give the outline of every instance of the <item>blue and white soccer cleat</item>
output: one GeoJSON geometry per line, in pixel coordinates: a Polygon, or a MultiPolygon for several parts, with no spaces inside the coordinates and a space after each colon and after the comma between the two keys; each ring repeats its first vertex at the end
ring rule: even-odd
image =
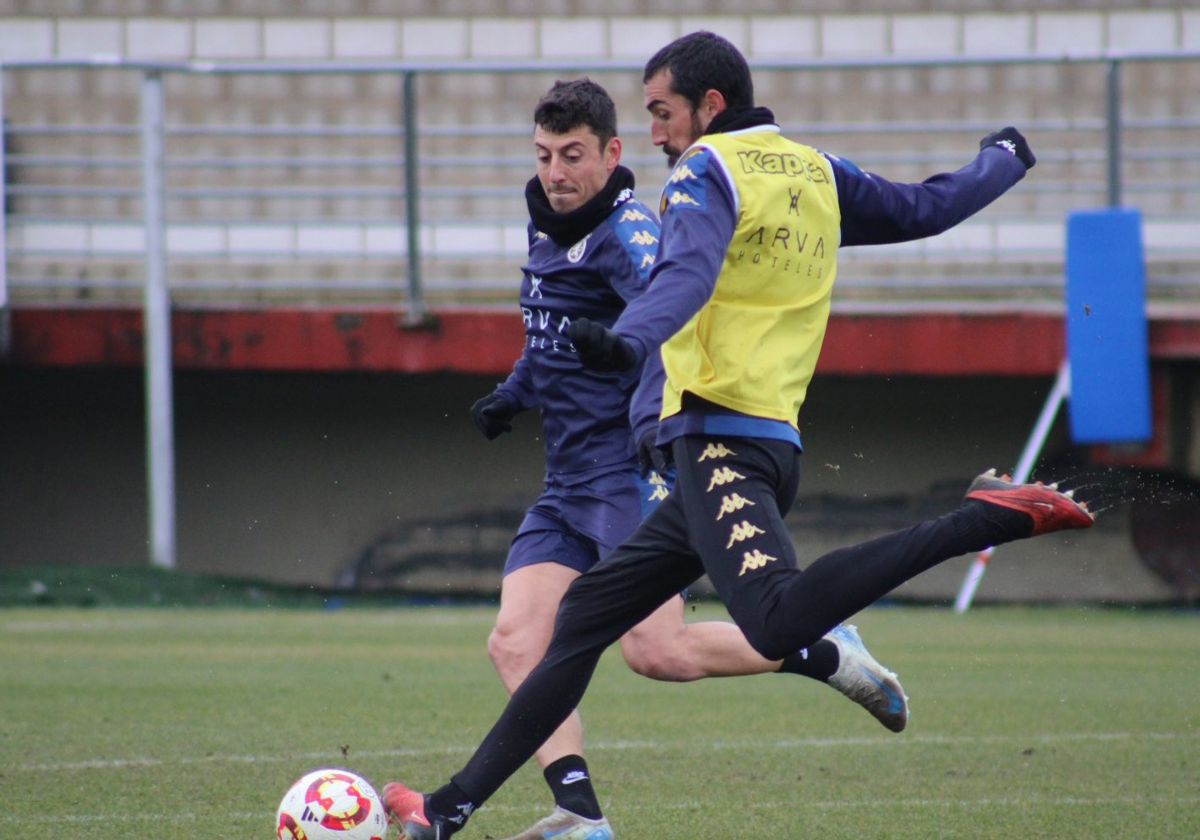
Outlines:
{"type": "Polygon", "coordinates": [[[827,683],[864,708],[890,731],[899,733],[906,727],[909,715],[908,699],[895,673],[879,664],[865,647],[854,625],[839,625],[823,637],[836,644],[840,656],[838,668],[827,683]]]}
{"type": "Polygon", "coordinates": [[[506,840],[613,840],[614,834],[606,818],[602,817],[596,820],[586,818],[560,807],[556,806],[554,811],[534,824],[530,828],[506,840]]]}

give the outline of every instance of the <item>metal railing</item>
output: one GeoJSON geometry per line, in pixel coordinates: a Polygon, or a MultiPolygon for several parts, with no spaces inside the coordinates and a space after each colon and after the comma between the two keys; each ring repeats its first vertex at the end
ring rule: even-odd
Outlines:
{"type": "MultiPolygon", "coordinates": [[[[184,63],[29,61],[0,65],[0,118],[7,115],[0,184],[7,236],[0,232],[0,301],[129,302],[160,272],[176,306],[379,303],[396,307],[419,323],[430,303],[462,305],[508,301],[525,252],[522,185],[533,171],[528,145],[532,104],[553,78],[588,73],[612,90],[624,117],[625,162],[637,172],[642,199],[652,203],[665,169],[640,120],[640,64],[615,62],[447,63],[184,63]],[[97,119],[51,119],[10,81],[63,71],[106,78],[112,106],[97,119]],[[287,86],[329,79],[387,81],[371,101],[391,106],[381,121],[356,120],[350,98],[317,90],[307,113],[287,86]],[[257,124],[243,117],[262,104],[239,109],[237,99],[266,76],[275,95],[257,124]],[[111,118],[132,103],[164,115],[153,130],[111,118]],[[189,83],[237,88],[230,97],[187,89],[189,83]],[[228,105],[236,118],[214,123],[228,105]],[[479,108],[488,97],[500,107],[479,108]]],[[[1010,121],[1032,136],[1040,167],[1016,192],[949,235],[922,243],[846,253],[841,283],[848,296],[915,295],[939,287],[1007,296],[1053,292],[1061,272],[1061,227],[1068,208],[1134,203],[1145,207],[1151,283],[1163,288],[1189,288],[1200,257],[1200,120],[1187,112],[1188,94],[1153,78],[1163,68],[1183,67],[1196,79],[1200,53],[1106,54],[1066,57],[1017,56],[753,62],[757,79],[776,82],[766,96],[788,134],[845,155],[894,180],[916,180],[968,161],[978,137],[1010,121]],[[929,90],[882,95],[855,80],[880,78],[890,73],[929,90]],[[1002,89],[977,95],[1001,108],[972,108],[971,73],[1002,89]],[[893,99],[919,103],[917,95],[934,103],[932,116],[894,111],[893,99]],[[807,82],[817,95],[780,95],[807,82]],[[1130,82],[1130,69],[1151,71],[1130,82]]]]}

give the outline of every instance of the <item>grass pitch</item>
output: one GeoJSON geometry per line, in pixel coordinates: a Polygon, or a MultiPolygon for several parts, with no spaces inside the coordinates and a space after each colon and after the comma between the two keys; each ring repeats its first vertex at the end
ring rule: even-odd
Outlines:
{"type": "MultiPolygon", "coordinates": [[[[1200,613],[1072,608],[984,608],[960,617],[943,608],[874,608],[857,617],[864,639],[879,659],[898,671],[911,697],[912,719],[905,734],[892,735],[831,689],[797,677],[773,675],[671,686],[635,677],[610,650],[582,707],[597,790],[619,837],[629,840],[693,840],[698,837],[846,838],[1193,839],[1200,835],[1200,613]]],[[[8,794],[0,834],[6,840],[85,835],[116,840],[179,836],[249,840],[272,837],[275,806],[291,782],[311,768],[342,765],[381,785],[392,777],[429,789],[457,770],[505,700],[484,649],[495,610],[486,607],[354,608],[337,610],[227,609],[15,609],[0,611],[0,777],[8,794]]],[[[473,818],[462,838],[504,837],[526,826],[551,806],[537,767],[528,766],[473,818]]],[[[720,617],[717,609],[703,606],[690,619],[720,617]]]]}

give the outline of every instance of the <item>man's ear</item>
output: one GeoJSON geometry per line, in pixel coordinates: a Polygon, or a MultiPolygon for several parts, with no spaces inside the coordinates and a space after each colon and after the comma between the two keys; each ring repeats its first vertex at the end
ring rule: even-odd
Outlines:
{"type": "Polygon", "coordinates": [[[613,137],[608,143],[604,151],[605,163],[608,174],[612,172],[620,162],[622,147],[621,141],[619,137],[613,137]]]}
{"type": "Polygon", "coordinates": [[[702,119],[708,121],[727,108],[726,102],[722,93],[715,89],[708,89],[702,98],[700,108],[702,119]]]}

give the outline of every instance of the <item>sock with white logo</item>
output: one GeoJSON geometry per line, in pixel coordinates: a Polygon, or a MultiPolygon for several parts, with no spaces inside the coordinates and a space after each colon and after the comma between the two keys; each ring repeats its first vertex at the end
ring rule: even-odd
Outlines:
{"type": "Polygon", "coordinates": [[[578,755],[568,755],[550,764],[544,771],[544,776],[553,794],[557,806],[589,819],[600,819],[602,813],[592,786],[586,763],[583,757],[578,755]]]}
{"type": "Polygon", "coordinates": [[[428,796],[425,809],[425,816],[430,819],[438,818],[442,823],[444,833],[439,837],[447,837],[461,829],[467,820],[479,804],[471,799],[457,784],[451,781],[428,796]]]}
{"type": "Polygon", "coordinates": [[[832,641],[823,638],[814,644],[790,656],[784,658],[777,673],[787,673],[805,676],[820,682],[826,682],[836,672],[840,658],[837,647],[832,641]]]}

